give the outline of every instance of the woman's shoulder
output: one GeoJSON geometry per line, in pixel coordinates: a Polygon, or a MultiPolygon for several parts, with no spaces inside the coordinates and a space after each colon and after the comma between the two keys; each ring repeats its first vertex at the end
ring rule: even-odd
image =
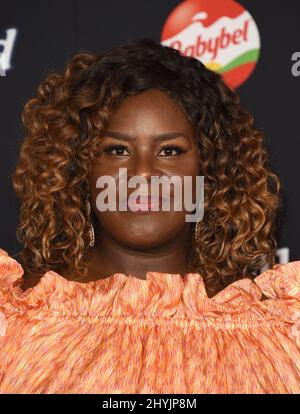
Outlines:
{"type": "Polygon", "coordinates": [[[291,297],[300,299],[300,261],[292,261],[285,264],[275,264],[272,268],[268,269],[260,274],[254,279],[255,283],[259,286],[263,293],[269,298],[287,298],[291,297]]]}
{"type": "Polygon", "coordinates": [[[18,261],[18,260],[9,255],[7,251],[1,248],[0,249],[0,290],[9,288],[14,285],[16,281],[21,279],[24,273],[24,270],[22,266],[18,261]]]}
{"type": "Polygon", "coordinates": [[[20,282],[22,290],[35,286],[41,278],[41,275],[29,273],[28,271],[25,271],[22,265],[19,261],[17,255],[13,256],[9,254],[7,250],[0,248],[0,286],[7,287],[11,287],[16,281],[20,282]]]}
{"type": "Polygon", "coordinates": [[[294,318],[300,318],[300,261],[292,261],[287,263],[275,264],[274,266],[263,271],[254,278],[247,277],[238,279],[216,294],[213,298],[213,302],[227,306],[235,305],[236,310],[241,309],[242,305],[249,306],[254,312],[257,306],[262,310],[265,316],[272,314],[274,318],[278,317],[281,319],[292,322],[294,318]]]}

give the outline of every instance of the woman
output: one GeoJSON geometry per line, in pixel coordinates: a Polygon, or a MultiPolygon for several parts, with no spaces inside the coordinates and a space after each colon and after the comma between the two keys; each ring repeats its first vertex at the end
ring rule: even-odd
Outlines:
{"type": "Polygon", "coordinates": [[[209,70],[199,61],[147,39],[141,39],[97,55],[89,52],[79,53],[72,57],[63,74],[51,74],[38,88],[37,96],[25,105],[23,116],[26,134],[13,180],[15,189],[22,203],[18,236],[23,245],[19,262],[2,249],[0,257],[1,310],[0,393],[298,393],[300,389],[300,348],[298,331],[300,306],[300,261],[276,266],[275,220],[278,212],[280,187],[278,177],[269,169],[262,134],[254,128],[252,116],[240,105],[238,95],[226,86],[219,75],[209,70]],[[153,176],[204,177],[204,216],[197,223],[185,221],[186,210],[133,211],[101,211],[98,207],[98,196],[104,189],[97,187],[98,178],[105,175],[117,180],[121,168],[127,169],[128,177],[143,177],[149,185],[153,176]],[[260,271],[267,264],[270,270],[260,271]]]}

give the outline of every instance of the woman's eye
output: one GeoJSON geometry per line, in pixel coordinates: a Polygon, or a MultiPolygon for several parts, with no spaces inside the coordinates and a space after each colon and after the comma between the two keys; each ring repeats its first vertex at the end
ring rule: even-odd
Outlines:
{"type": "Polygon", "coordinates": [[[183,153],[184,151],[181,147],[177,146],[170,146],[162,148],[158,155],[162,153],[163,153],[162,156],[174,156],[183,153]]]}
{"type": "Polygon", "coordinates": [[[114,145],[107,147],[104,151],[107,153],[114,155],[120,156],[129,155],[128,149],[124,146],[120,145],[114,145]],[[123,153],[126,152],[128,153],[123,153]]]}

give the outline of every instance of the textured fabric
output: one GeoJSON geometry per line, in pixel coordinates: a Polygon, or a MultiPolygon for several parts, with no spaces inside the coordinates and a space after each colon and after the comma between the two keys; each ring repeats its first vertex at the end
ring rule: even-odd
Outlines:
{"type": "Polygon", "coordinates": [[[153,272],[148,272],[146,279],[118,273],[103,279],[86,283],[71,281],[53,271],[46,272],[36,286],[23,292],[21,288],[23,267],[5,251],[0,249],[0,393],[232,393],[300,393],[300,261],[276,266],[253,279],[240,279],[225,288],[212,298],[208,298],[203,280],[199,274],[191,273],[184,275],[153,272]],[[269,299],[262,300],[262,291],[269,299]]]}

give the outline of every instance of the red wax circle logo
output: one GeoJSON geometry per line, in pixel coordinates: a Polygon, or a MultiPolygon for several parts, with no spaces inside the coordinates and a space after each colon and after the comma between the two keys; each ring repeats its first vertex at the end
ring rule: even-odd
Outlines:
{"type": "Polygon", "coordinates": [[[175,8],[168,17],[162,30],[161,43],[179,50],[183,55],[192,56],[200,60],[208,68],[222,74],[224,80],[229,87],[236,88],[246,81],[255,68],[260,52],[260,38],[258,29],[253,18],[247,10],[234,0],[186,0],[175,8]]]}

